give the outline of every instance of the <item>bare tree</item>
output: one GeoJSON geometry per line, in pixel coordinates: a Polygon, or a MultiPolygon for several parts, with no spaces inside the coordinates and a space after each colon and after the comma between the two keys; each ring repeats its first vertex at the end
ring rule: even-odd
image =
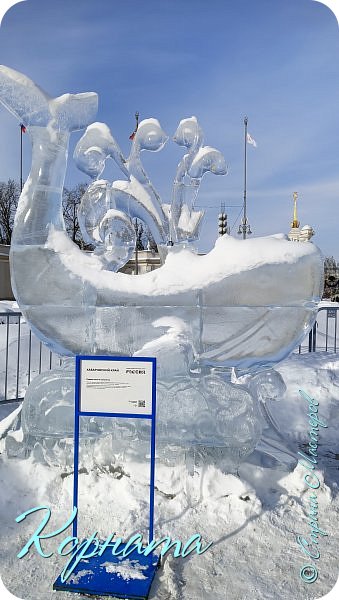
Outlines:
{"type": "Polygon", "coordinates": [[[153,236],[148,226],[146,227],[145,236],[144,247],[149,250],[155,253],[159,252],[158,251],[158,248],[153,236]]]}
{"type": "Polygon", "coordinates": [[[157,245],[149,228],[146,224],[141,221],[135,218],[133,222],[136,236],[136,248],[138,251],[145,250],[150,250],[153,252],[158,252],[157,245]]]}
{"type": "Polygon", "coordinates": [[[324,263],[324,289],[323,298],[330,299],[333,301],[338,301],[339,297],[339,262],[337,263],[333,256],[331,257],[326,257],[324,263]]]}
{"type": "Polygon", "coordinates": [[[11,179],[9,179],[7,183],[3,182],[0,182],[0,243],[5,244],[10,244],[13,229],[14,219],[20,193],[20,188],[18,183],[11,179]]]}
{"type": "Polygon", "coordinates": [[[141,221],[135,218],[134,223],[133,221],[136,237],[136,251],[140,251],[144,250],[143,238],[144,234],[144,230],[143,225],[141,221]]]}
{"type": "MultiPolygon", "coordinates": [[[[78,218],[78,211],[82,197],[86,191],[87,185],[83,183],[79,183],[73,189],[64,188],[63,193],[62,207],[66,230],[70,238],[82,249],[93,249],[93,246],[85,244],[82,236],[78,218]]],[[[20,194],[20,185],[13,180],[9,179],[7,183],[0,181],[0,243],[5,244],[10,244],[13,228],[15,214],[20,194]]],[[[139,251],[146,249],[150,249],[156,253],[157,247],[152,235],[147,225],[137,218],[133,219],[136,236],[136,249],[139,251]]]]}
{"type": "Polygon", "coordinates": [[[83,240],[78,220],[78,209],[82,198],[87,188],[86,184],[81,183],[70,189],[64,188],[63,193],[63,213],[67,232],[72,241],[78,245],[82,249],[87,248],[83,240]]]}

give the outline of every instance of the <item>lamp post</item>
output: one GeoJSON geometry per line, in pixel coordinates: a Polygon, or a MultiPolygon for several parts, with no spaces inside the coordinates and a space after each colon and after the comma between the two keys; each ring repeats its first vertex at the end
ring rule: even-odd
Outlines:
{"type": "Polygon", "coordinates": [[[247,139],[248,135],[247,130],[248,122],[248,118],[246,115],[244,118],[244,194],[243,211],[243,215],[242,222],[239,226],[238,234],[243,236],[243,239],[246,239],[247,235],[252,234],[247,218],[247,139]]]}

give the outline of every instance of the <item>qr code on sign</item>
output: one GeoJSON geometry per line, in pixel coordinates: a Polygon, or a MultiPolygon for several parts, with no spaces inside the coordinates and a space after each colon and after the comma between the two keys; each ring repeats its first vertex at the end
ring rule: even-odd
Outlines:
{"type": "Polygon", "coordinates": [[[145,400],[138,400],[138,407],[141,408],[145,408],[145,400]]]}

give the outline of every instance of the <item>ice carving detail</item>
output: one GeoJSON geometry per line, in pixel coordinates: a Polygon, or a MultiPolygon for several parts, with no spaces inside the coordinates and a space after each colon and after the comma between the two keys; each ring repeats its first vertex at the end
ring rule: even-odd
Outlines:
{"type": "Polygon", "coordinates": [[[220,175],[224,175],[228,172],[225,160],[221,153],[217,150],[208,146],[203,146],[203,132],[195,116],[180,122],[173,139],[178,145],[186,147],[188,151],[178,165],[173,187],[173,194],[171,206],[171,213],[174,242],[194,241],[198,239],[200,225],[205,211],[196,211],[194,207],[202,177],[207,171],[220,175]]]}
{"type": "MultiPolygon", "coordinates": [[[[164,204],[145,171],[142,163],[140,153],[145,150],[157,152],[163,148],[168,139],[157,119],[145,119],[140,123],[134,136],[129,157],[125,159],[122,152],[105,123],[95,123],[89,126],[77,145],[73,156],[78,168],[96,180],[87,190],[80,207],[80,225],[85,239],[89,242],[88,228],[93,230],[97,228],[108,206],[126,212],[131,219],[140,218],[147,224],[156,242],[159,246],[175,242],[189,242],[198,239],[199,228],[203,215],[203,211],[194,211],[194,205],[202,178],[205,173],[226,174],[227,170],[225,160],[220,152],[208,146],[203,147],[203,134],[196,117],[181,121],[173,139],[177,144],[187,147],[189,151],[183,158],[178,166],[173,188],[173,197],[171,206],[164,204]],[[107,180],[97,180],[103,172],[108,158],[113,159],[126,177],[128,181],[114,181],[111,186],[107,180]],[[97,218],[93,220],[93,214],[96,210],[97,218]]],[[[91,240],[98,246],[102,245],[102,241],[97,239],[91,240]]]]}

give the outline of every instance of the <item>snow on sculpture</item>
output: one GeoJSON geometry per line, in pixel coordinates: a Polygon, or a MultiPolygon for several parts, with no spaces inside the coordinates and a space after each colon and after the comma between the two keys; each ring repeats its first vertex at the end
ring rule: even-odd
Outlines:
{"type": "MultiPolygon", "coordinates": [[[[158,444],[165,457],[169,445],[185,448],[215,446],[223,448],[232,465],[252,452],[259,440],[266,416],[258,409],[261,402],[253,392],[229,381],[229,370],[234,367],[241,372],[254,372],[270,367],[287,356],[302,339],[314,320],[322,284],[322,256],[312,243],[293,244],[280,235],[241,241],[225,235],[206,256],[197,256],[191,243],[198,238],[203,213],[194,207],[201,179],[206,172],[225,174],[228,168],[220,151],[203,144],[203,133],[195,117],[181,120],[173,140],[188,150],[177,167],[171,203],[163,203],[143,167],[141,151],[160,151],[168,139],[156,118],[141,121],[135,136],[129,158],[125,158],[106,124],[93,122],[97,109],[97,96],[93,93],[66,95],[52,99],[24,75],[6,67],[0,67],[0,101],[25,125],[32,140],[32,168],[21,195],[15,221],[10,255],[12,286],[20,308],[36,334],[54,351],[62,355],[93,354],[156,356],[158,360],[159,428],[158,444]],[[67,236],[62,214],[62,196],[70,132],[88,127],[76,146],[74,158],[78,167],[93,179],[82,200],[78,217],[85,240],[95,245],[94,254],[84,254],[67,236]],[[134,249],[135,239],[132,221],[135,216],[147,222],[165,263],[158,270],[136,277],[116,272],[129,258],[134,249]],[[107,159],[115,160],[125,179],[111,183],[101,178],[107,159]]],[[[143,439],[140,422],[132,428],[124,423],[114,423],[115,439],[143,439]]],[[[38,395],[28,394],[27,411],[38,395]]],[[[29,419],[24,420],[27,436],[30,430],[29,419]]],[[[56,391],[50,402],[59,403],[56,391]]]]}

